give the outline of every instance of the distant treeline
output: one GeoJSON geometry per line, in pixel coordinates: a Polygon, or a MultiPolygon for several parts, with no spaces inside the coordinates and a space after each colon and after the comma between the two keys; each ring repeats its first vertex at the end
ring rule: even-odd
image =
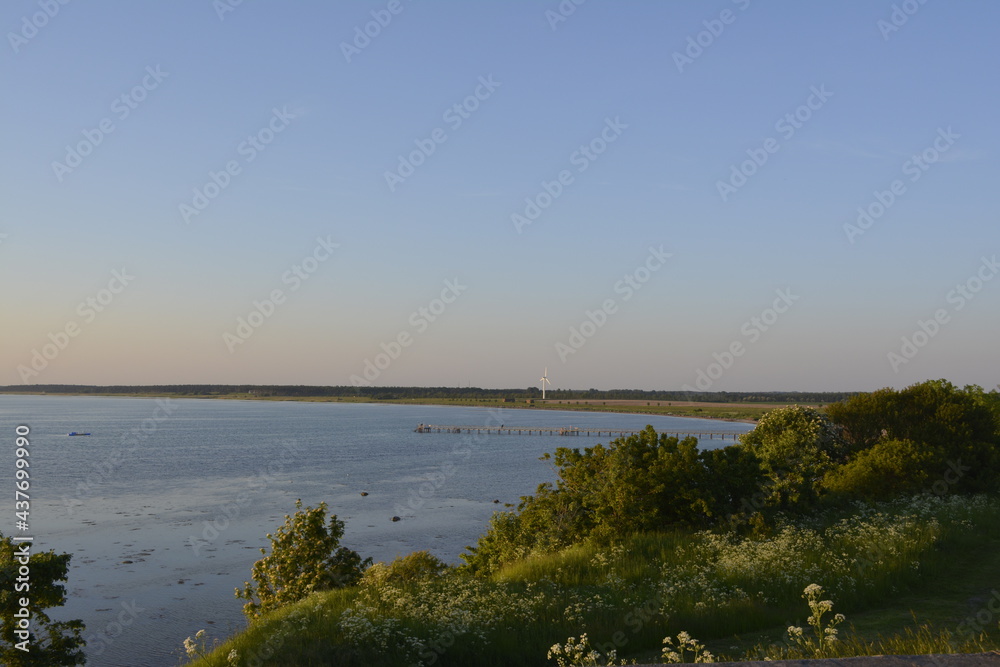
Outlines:
{"type": "MultiPolygon", "coordinates": [[[[188,396],[244,395],[291,397],[361,397],[377,400],[410,399],[540,399],[541,391],[537,388],[486,389],[474,387],[373,387],[286,385],[123,385],[101,386],[79,385],[37,385],[13,385],[0,387],[0,393],[99,394],[164,394],[188,396]]],[[[858,392],[701,392],[633,390],[627,389],[599,390],[591,388],[587,390],[548,389],[545,397],[550,400],[617,400],[733,402],[828,403],[845,399],[858,392]]]]}

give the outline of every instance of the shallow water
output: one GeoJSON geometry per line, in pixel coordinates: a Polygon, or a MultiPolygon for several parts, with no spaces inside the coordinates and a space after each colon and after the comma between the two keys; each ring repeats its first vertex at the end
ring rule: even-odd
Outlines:
{"type": "Polygon", "coordinates": [[[649,423],[662,430],[681,429],[746,432],[749,424],[638,415],[450,407],[288,402],[28,396],[0,396],[0,420],[7,446],[0,448],[0,484],[13,498],[15,425],[30,426],[31,530],[15,534],[12,500],[10,520],[0,523],[0,533],[35,536],[35,549],[73,553],[66,606],[51,613],[53,619],[84,619],[89,665],[166,666],[180,663],[183,639],[204,628],[208,637],[222,639],[246,625],[234,589],[245,582],[266,538],[293,511],[296,498],[313,507],[323,500],[347,525],[342,544],[381,561],[424,548],[449,562],[459,562],[459,554],[482,533],[491,514],[555,477],[552,465],[537,458],[559,446],[588,447],[609,438],[414,433],[417,423],[495,425],[494,418],[510,426],[640,428],[649,423]],[[91,437],[66,437],[70,431],[91,432],[91,437]]]}

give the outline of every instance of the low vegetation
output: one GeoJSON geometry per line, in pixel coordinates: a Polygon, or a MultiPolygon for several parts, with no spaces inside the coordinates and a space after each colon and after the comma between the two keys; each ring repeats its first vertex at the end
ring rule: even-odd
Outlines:
{"type": "MultiPolygon", "coordinates": [[[[1000,647],[1000,616],[990,606],[1000,551],[1000,457],[1000,395],[934,380],[907,388],[852,396],[824,411],[798,406],[770,411],[738,445],[701,451],[693,440],[660,436],[652,430],[586,449],[559,448],[549,457],[559,474],[555,484],[543,484],[512,511],[496,513],[480,540],[463,555],[463,566],[448,566],[426,551],[369,567],[354,553],[351,574],[282,597],[293,581],[271,587],[281,601],[271,613],[255,607],[249,629],[209,652],[194,639],[190,646],[200,665],[583,665],[637,660],[666,662],[988,650],[1000,647]]],[[[301,523],[325,524],[299,507],[285,522],[289,533],[301,523]]],[[[296,561],[303,543],[276,543],[273,552],[296,561]]],[[[314,577],[327,571],[324,558],[312,558],[314,572],[294,575],[314,577]]]]}

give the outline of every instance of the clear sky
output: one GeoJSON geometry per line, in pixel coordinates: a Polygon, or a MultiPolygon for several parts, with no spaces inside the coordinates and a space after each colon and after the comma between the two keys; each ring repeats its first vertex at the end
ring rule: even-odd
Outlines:
{"type": "Polygon", "coordinates": [[[369,2],[10,0],[0,7],[3,151],[0,155],[0,311],[0,383],[260,383],[413,385],[536,386],[545,366],[553,387],[744,390],[865,390],[943,377],[959,384],[997,385],[1000,318],[997,85],[999,4],[984,1],[692,2],[439,2],[412,0],[369,2]]]}

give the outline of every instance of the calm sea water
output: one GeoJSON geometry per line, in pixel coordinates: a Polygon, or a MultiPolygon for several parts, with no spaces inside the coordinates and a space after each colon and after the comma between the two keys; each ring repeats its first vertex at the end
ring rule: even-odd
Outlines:
{"type": "Polygon", "coordinates": [[[0,396],[0,426],[7,445],[0,449],[0,496],[8,498],[9,517],[0,523],[0,532],[35,536],[35,549],[73,553],[66,606],[51,613],[52,618],[85,620],[89,665],[163,666],[180,664],[183,639],[204,628],[208,637],[222,639],[246,626],[234,589],[244,583],[267,538],[293,510],[296,498],[312,506],[322,501],[347,524],[344,545],[381,561],[424,548],[452,563],[482,533],[492,513],[556,477],[552,466],[537,459],[560,446],[588,447],[609,438],[414,433],[417,423],[518,426],[640,428],[648,423],[661,430],[681,429],[746,432],[748,424],[638,415],[393,405],[82,397],[0,396]],[[14,428],[21,423],[30,427],[31,519],[28,533],[14,531],[14,428]],[[90,437],[66,437],[72,431],[93,433],[90,437]]]}

